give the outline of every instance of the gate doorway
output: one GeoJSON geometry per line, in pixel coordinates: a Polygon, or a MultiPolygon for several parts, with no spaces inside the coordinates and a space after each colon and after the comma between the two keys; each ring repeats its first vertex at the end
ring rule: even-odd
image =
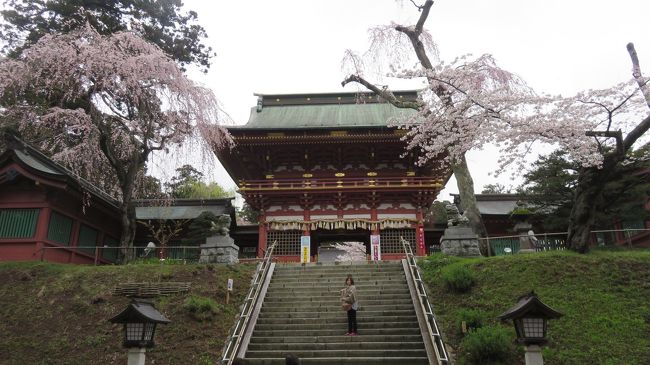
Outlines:
{"type": "Polygon", "coordinates": [[[312,240],[312,250],[318,251],[318,262],[356,261],[366,261],[366,255],[369,251],[369,232],[365,230],[316,230],[311,232],[312,240]],[[353,242],[350,246],[357,247],[357,250],[353,250],[354,254],[352,258],[346,250],[342,250],[336,247],[337,242],[341,244],[345,242],[353,242]]]}

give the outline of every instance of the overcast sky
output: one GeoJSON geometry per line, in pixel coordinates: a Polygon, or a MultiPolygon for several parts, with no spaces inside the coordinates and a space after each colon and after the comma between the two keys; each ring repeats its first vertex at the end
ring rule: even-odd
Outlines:
{"type": "MultiPolygon", "coordinates": [[[[449,62],[459,55],[491,53],[500,66],[519,75],[538,91],[568,95],[584,89],[608,87],[631,78],[631,63],[625,47],[628,42],[634,42],[645,74],[650,73],[650,33],[647,26],[650,13],[650,0],[562,0],[440,0],[435,2],[426,25],[438,46],[441,59],[449,62]]],[[[356,90],[351,88],[342,89],[339,84],[343,78],[341,63],[345,49],[364,51],[368,45],[367,28],[393,22],[413,24],[419,15],[409,1],[379,0],[263,0],[227,1],[185,0],[185,8],[198,12],[199,22],[206,30],[209,37],[207,43],[217,52],[208,75],[191,72],[191,77],[214,91],[226,110],[238,125],[246,123],[250,109],[257,102],[252,93],[287,93],[356,90]]],[[[496,168],[494,151],[471,152],[468,159],[478,193],[484,184],[498,182],[487,174],[496,168]]],[[[221,168],[214,175],[219,183],[229,188],[235,185],[221,168]]],[[[448,193],[457,191],[453,179],[439,198],[448,199],[448,193]]],[[[516,184],[501,176],[499,181],[506,185],[516,184]]]]}

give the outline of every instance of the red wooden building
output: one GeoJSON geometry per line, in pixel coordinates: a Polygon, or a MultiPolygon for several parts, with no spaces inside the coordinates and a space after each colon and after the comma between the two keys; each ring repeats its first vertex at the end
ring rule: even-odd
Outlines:
{"type": "MultiPolygon", "coordinates": [[[[216,151],[219,159],[234,180],[247,203],[260,211],[257,243],[253,241],[259,258],[270,242],[277,241],[275,254],[280,260],[299,261],[301,253],[301,240],[310,244],[311,260],[318,260],[318,251],[333,242],[350,241],[362,242],[369,248],[371,235],[380,236],[382,259],[401,257],[403,252],[399,237],[407,239],[419,255],[426,255],[423,213],[431,204],[450,176],[449,170],[437,170],[431,165],[416,166],[417,155],[405,152],[404,131],[388,126],[390,120],[414,111],[407,109],[399,109],[369,93],[332,93],[324,94],[260,95],[257,106],[253,107],[247,124],[228,128],[236,143],[235,148],[216,151]]],[[[395,92],[399,99],[414,100],[417,96],[415,91],[395,92]]],[[[241,239],[239,245],[246,246],[241,239]]]]}
{"type": "Polygon", "coordinates": [[[72,263],[106,263],[114,261],[117,249],[98,250],[95,248],[104,246],[115,247],[119,245],[120,229],[119,216],[117,202],[109,196],[82,179],[77,178],[62,166],[55,163],[34,148],[15,138],[9,138],[9,147],[0,157],[0,261],[37,260],[72,263]]]}

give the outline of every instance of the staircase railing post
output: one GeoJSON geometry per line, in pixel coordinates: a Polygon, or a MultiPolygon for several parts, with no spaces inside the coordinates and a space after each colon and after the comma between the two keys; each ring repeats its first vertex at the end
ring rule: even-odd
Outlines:
{"type": "Polygon", "coordinates": [[[449,358],[438,326],[435,319],[432,308],[427,296],[426,289],[410,245],[403,237],[399,237],[402,244],[406,256],[409,272],[404,274],[410,275],[415,287],[419,301],[420,306],[427,319],[426,324],[427,330],[431,340],[438,363],[438,365],[449,365],[449,358]]]}
{"type": "Polygon", "coordinates": [[[272,253],[277,241],[274,241],[272,245],[266,250],[263,260],[256,271],[251,287],[247,295],[240,315],[235,325],[231,331],[225,343],[221,361],[221,365],[231,365],[238,351],[244,334],[248,325],[252,310],[254,309],[258,299],[261,287],[265,280],[271,263],[272,253]]]}

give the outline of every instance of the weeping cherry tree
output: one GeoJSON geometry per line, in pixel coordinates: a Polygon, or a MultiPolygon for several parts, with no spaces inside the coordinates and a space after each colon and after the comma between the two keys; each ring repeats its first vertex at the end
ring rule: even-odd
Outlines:
{"type": "Polygon", "coordinates": [[[634,81],[621,84],[606,90],[584,92],[569,98],[537,94],[519,76],[498,67],[493,57],[488,54],[477,57],[462,56],[447,64],[437,59],[437,48],[424,26],[433,4],[433,0],[427,0],[421,5],[411,1],[420,13],[416,25],[406,26],[394,23],[370,29],[371,48],[361,57],[348,50],[343,61],[351,71],[341,84],[358,83],[397,107],[415,109],[415,113],[403,119],[392,121],[392,125],[406,130],[407,149],[420,151],[419,164],[433,160],[451,168],[456,178],[463,208],[475,232],[484,237],[486,231],[476,204],[472,179],[465,156],[468,151],[493,143],[501,150],[496,172],[502,172],[509,167],[523,168],[524,156],[541,144],[554,146],[570,152],[571,159],[583,167],[570,220],[569,243],[574,250],[585,253],[594,212],[592,202],[602,191],[602,185],[623,161],[628,150],[650,127],[647,107],[650,103],[647,79],[642,76],[633,46],[628,46],[634,67],[634,81]],[[386,62],[391,70],[387,76],[408,79],[418,78],[426,81],[426,86],[416,101],[403,101],[395,97],[388,87],[371,82],[364,74],[367,64],[374,67],[386,62]],[[416,67],[404,67],[415,63],[416,67]]]}
{"type": "Polygon", "coordinates": [[[122,229],[121,246],[125,255],[132,246],[136,227],[135,214],[132,202],[138,176],[144,171],[147,160],[154,151],[168,152],[168,148],[192,141],[209,148],[231,143],[228,133],[218,125],[220,115],[217,102],[211,91],[196,85],[184,75],[178,64],[165,55],[158,47],[129,32],[119,32],[102,36],[92,26],[88,25],[68,33],[46,35],[21,53],[18,59],[5,59],[0,62],[0,96],[4,117],[16,119],[23,130],[48,130],[48,137],[39,141],[39,147],[52,152],[55,159],[80,176],[94,177],[94,182],[100,183],[103,176],[91,173],[93,167],[105,165],[111,168],[102,175],[115,177],[112,192],[119,199],[122,229]]]}

